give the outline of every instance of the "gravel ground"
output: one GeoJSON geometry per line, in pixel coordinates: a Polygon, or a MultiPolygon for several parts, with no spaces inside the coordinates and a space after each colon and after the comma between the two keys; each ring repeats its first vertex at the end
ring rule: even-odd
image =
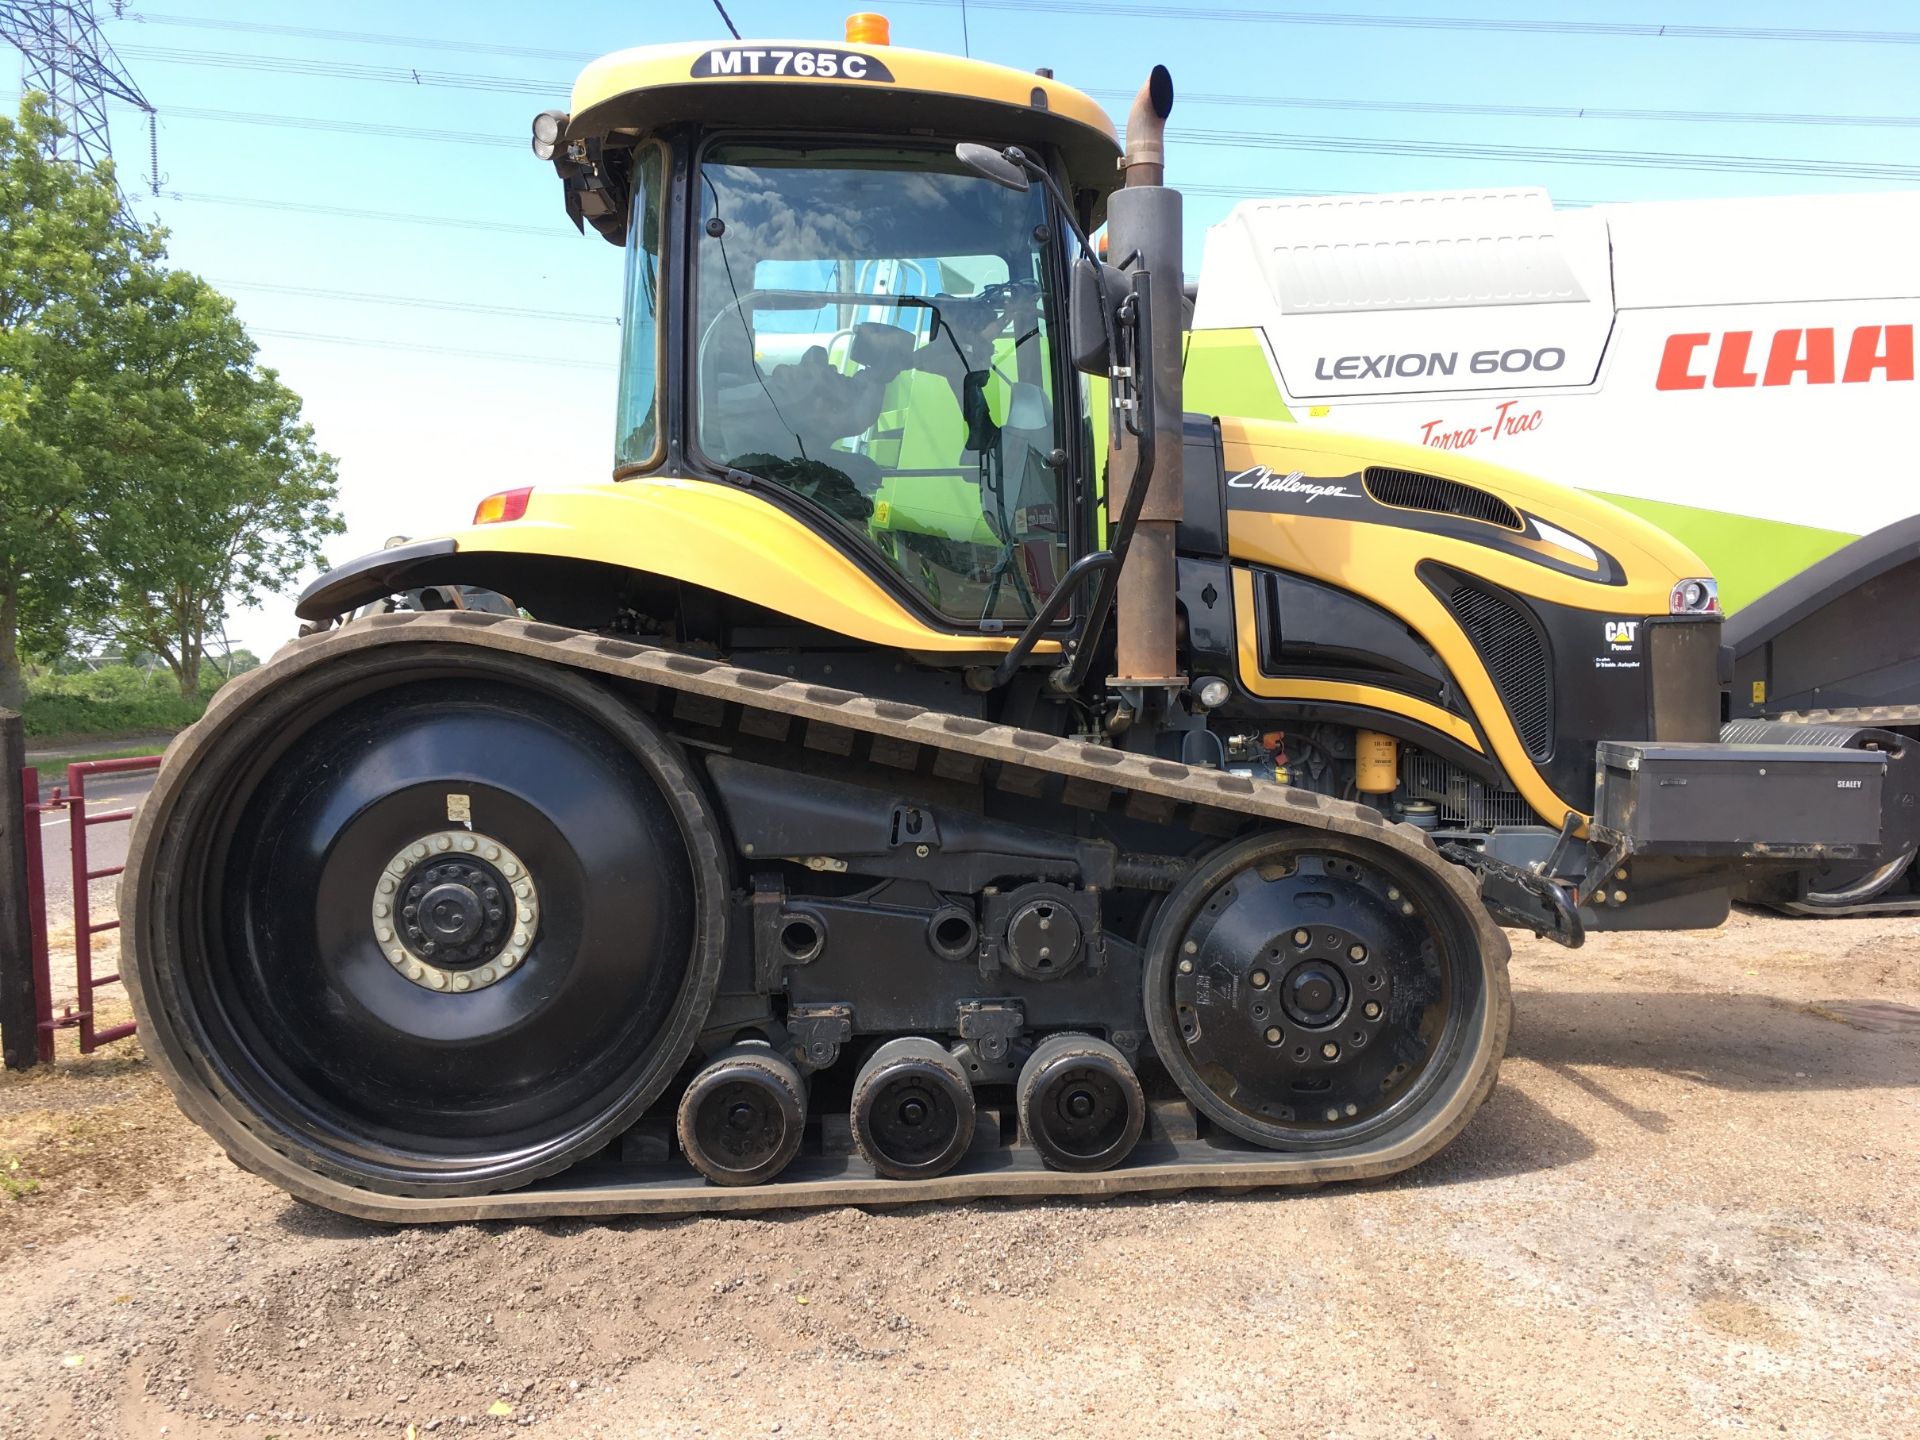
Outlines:
{"type": "Polygon", "coordinates": [[[1802,922],[1742,916],[1707,936],[1600,937],[1576,954],[1527,941],[1515,958],[1518,1022],[1500,1088],[1455,1147],[1412,1174],[1375,1186],[1147,1200],[772,1213],[762,1217],[387,1230],[310,1211],[233,1168],[182,1119],[136,1050],[0,1082],[0,1436],[406,1436],[473,1431],[548,1436],[1489,1436],[1920,1436],[1920,1028],[1920,920],[1802,922]]]}

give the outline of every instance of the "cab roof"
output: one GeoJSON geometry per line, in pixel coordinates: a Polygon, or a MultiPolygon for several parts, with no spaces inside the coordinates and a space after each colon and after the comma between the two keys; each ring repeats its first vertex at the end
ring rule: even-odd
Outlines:
{"type": "Polygon", "coordinates": [[[1004,143],[1051,143],[1061,148],[1073,190],[1090,192],[1096,209],[1117,183],[1120,148],[1112,118],[1088,95],[1048,77],[971,59],[886,45],[800,40],[756,40],[680,43],[640,47],[610,54],[588,65],[575,83],[566,139],[605,139],[616,131],[642,132],[685,121],[906,136],[921,135],[1004,143]]]}

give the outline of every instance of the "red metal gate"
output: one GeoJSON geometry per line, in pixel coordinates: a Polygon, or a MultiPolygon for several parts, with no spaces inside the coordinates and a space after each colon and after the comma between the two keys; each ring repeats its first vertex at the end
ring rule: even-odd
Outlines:
{"type": "Polygon", "coordinates": [[[89,856],[89,833],[94,827],[129,822],[136,813],[132,808],[91,812],[85,786],[90,776],[157,770],[159,756],[77,762],[68,766],[65,793],[58,787],[43,801],[38,770],[30,766],[21,772],[22,797],[29,820],[25,833],[30,926],[38,1059],[43,1063],[53,1060],[55,1030],[76,1028],[82,1055],[135,1032],[133,1021],[102,1028],[96,1025],[94,992],[119,981],[119,972],[96,977],[93,972],[93,936],[119,928],[119,916],[96,920],[91,883],[121,874],[124,865],[93,869],[89,856]],[[76,1004],[54,1015],[45,884],[45,858],[42,850],[39,815],[64,809],[69,814],[70,860],[74,918],[76,1004]]]}

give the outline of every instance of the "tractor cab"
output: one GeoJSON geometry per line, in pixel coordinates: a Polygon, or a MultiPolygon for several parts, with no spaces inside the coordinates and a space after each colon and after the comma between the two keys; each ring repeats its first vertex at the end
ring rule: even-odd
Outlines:
{"type": "Polygon", "coordinates": [[[1094,533],[1095,438],[1062,338],[1071,250],[1049,189],[1069,199],[1081,227],[1094,223],[1116,178],[1117,142],[1106,114],[1048,76],[887,46],[879,17],[854,16],[847,47],[771,42],[651,47],[611,56],[585,71],[574,91],[574,114],[538,117],[534,145],[561,173],[570,215],[626,248],[628,263],[613,470],[619,480],[658,474],[730,481],[759,491],[847,551],[938,624],[1017,629],[1038,614],[1094,533]],[[955,157],[960,142],[1016,144],[1047,170],[1056,187],[998,185],[955,157]]]}

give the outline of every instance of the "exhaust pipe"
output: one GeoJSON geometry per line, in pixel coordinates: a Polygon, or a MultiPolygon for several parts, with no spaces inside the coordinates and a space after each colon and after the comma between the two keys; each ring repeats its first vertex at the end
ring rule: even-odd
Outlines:
{"type": "Polygon", "coordinates": [[[1126,153],[1119,163],[1125,174],[1124,184],[1130,187],[1162,185],[1164,180],[1164,141],[1165,121],[1170,113],[1174,96],[1170,71],[1157,64],[1133,101],[1126,123],[1126,153]]]}
{"type": "MultiPolygon", "coordinates": [[[[1154,353],[1141,361],[1151,374],[1139,376],[1137,383],[1153,385],[1156,460],[1117,591],[1117,663],[1112,685],[1174,691],[1186,685],[1177,670],[1175,529],[1184,512],[1182,198],[1177,190],[1165,187],[1164,125],[1174,102],[1173,82],[1165,66],[1155,66],[1129,110],[1123,159],[1124,186],[1108,199],[1109,255],[1117,264],[1138,253],[1138,264],[1153,273],[1151,325],[1154,353]]],[[[1119,521],[1138,458],[1134,438],[1124,435],[1109,456],[1109,521],[1119,521]]]]}

